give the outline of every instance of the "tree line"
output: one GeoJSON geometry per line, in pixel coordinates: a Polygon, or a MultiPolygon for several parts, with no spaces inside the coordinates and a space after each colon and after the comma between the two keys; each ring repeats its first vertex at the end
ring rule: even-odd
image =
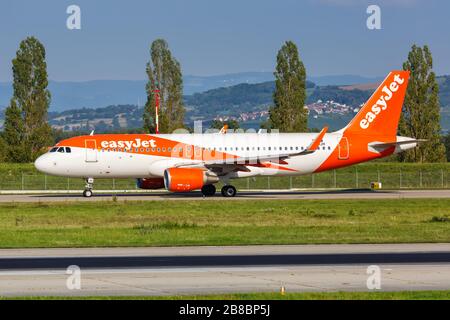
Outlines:
{"type": "MultiPolygon", "coordinates": [[[[12,62],[13,84],[13,95],[5,112],[4,130],[0,135],[0,161],[17,162],[31,162],[53,144],[56,138],[65,137],[62,133],[53,131],[47,121],[48,110],[52,96],[47,88],[48,80],[45,49],[42,43],[34,37],[28,37],[20,43],[16,56],[12,62]]],[[[398,134],[428,140],[417,148],[400,155],[397,160],[408,162],[439,162],[446,161],[446,149],[444,142],[448,146],[450,139],[441,137],[440,119],[439,88],[433,68],[433,62],[431,52],[427,46],[421,47],[413,45],[403,66],[403,70],[409,70],[411,74],[399,127],[398,134]]],[[[183,101],[183,84],[181,66],[177,59],[172,55],[167,42],[163,39],[157,39],[150,45],[150,59],[146,67],[148,81],[145,89],[147,97],[143,115],[143,132],[155,133],[155,111],[156,93],[160,99],[160,106],[158,114],[160,133],[169,133],[184,126],[185,107],[183,101]]],[[[306,79],[306,69],[301,59],[297,45],[291,41],[286,41],[276,55],[275,80],[275,89],[273,93],[273,105],[269,110],[269,119],[260,126],[269,129],[277,129],[281,132],[308,132],[308,111],[305,106],[306,100],[306,89],[309,85],[306,79]]],[[[215,120],[211,127],[219,128],[225,124],[215,120]]],[[[235,122],[228,124],[230,128],[238,128],[239,124],[235,122]]]]}

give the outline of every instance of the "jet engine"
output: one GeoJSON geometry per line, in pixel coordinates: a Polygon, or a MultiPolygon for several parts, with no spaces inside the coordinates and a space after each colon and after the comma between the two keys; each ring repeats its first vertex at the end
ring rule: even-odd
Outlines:
{"type": "Polygon", "coordinates": [[[196,168],[170,168],[165,170],[164,175],[164,180],[165,188],[170,191],[175,192],[188,192],[194,190],[201,189],[205,185],[213,184],[219,181],[219,178],[215,174],[205,170],[196,168]]]}
{"type": "Polygon", "coordinates": [[[141,179],[137,179],[136,184],[137,182],[137,187],[141,189],[161,189],[165,187],[163,178],[139,178],[141,179]]]}

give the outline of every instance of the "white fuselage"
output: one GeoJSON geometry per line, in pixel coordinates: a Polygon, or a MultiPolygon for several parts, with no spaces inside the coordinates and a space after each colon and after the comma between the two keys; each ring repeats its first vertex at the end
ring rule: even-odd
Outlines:
{"type": "MultiPolygon", "coordinates": [[[[156,148],[152,154],[144,153],[151,147],[138,150],[143,152],[137,153],[125,148],[104,149],[99,146],[94,150],[81,147],[71,147],[71,153],[54,152],[45,154],[36,161],[36,167],[40,170],[53,175],[72,177],[113,178],[133,178],[162,177],[166,169],[185,163],[201,163],[206,159],[206,155],[214,150],[242,157],[256,157],[270,155],[277,155],[285,153],[301,152],[313,141],[318,133],[283,133],[277,134],[237,133],[229,134],[183,134],[153,135],[151,136],[179,142],[192,147],[190,154],[186,154],[187,150],[184,150],[184,157],[174,157],[158,154],[158,149],[162,152],[162,148],[156,148]]],[[[299,175],[312,173],[328,158],[337,147],[342,136],[339,132],[326,134],[323,138],[317,151],[311,154],[291,158],[284,164],[278,165],[284,169],[277,168],[278,164],[273,167],[249,166],[249,172],[230,172],[227,177],[234,178],[262,175],[299,175]]]]}

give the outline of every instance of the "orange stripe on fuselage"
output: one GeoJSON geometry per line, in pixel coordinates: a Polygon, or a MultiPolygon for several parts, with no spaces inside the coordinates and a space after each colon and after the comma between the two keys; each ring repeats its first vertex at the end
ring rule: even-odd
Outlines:
{"type": "MultiPolygon", "coordinates": [[[[241,158],[240,156],[215,150],[209,150],[203,147],[187,144],[173,140],[163,138],[157,135],[139,134],[110,134],[106,135],[78,136],[61,141],[55,146],[65,146],[82,148],[86,147],[85,140],[95,140],[98,150],[125,152],[129,153],[163,157],[204,161],[225,160],[236,160],[241,158]]],[[[297,171],[292,169],[284,167],[268,162],[252,165],[288,171],[297,171]]]]}
{"type": "Polygon", "coordinates": [[[109,135],[79,136],[59,142],[56,146],[64,146],[85,148],[85,140],[95,140],[98,150],[125,152],[129,153],[156,156],[188,159],[195,160],[204,160],[237,159],[238,156],[213,150],[208,150],[198,146],[187,144],[172,140],[163,138],[157,135],[135,134],[111,134],[109,135]],[[174,147],[176,151],[174,152],[174,147]]]}
{"type": "Polygon", "coordinates": [[[267,168],[279,170],[288,171],[297,172],[297,170],[281,166],[277,164],[270,162],[263,162],[255,164],[250,164],[247,166],[259,167],[263,168],[267,168]]]}

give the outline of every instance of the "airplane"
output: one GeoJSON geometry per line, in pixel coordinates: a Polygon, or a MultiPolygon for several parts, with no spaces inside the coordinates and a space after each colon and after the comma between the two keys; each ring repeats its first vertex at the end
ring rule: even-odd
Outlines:
{"type": "Polygon", "coordinates": [[[84,178],[86,183],[83,196],[92,197],[94,178],[137,178],[137,186],[142,189],[166,189],[172,192],[188,192],[199,189],[205,197],[216,195],[215,183],[224,183],[220,193],[225,197],[234,197],[237,191],[230,181],[237,178],[263,176],[291,176],[311,174],[339,168],[388,156],[416,147],[421,140],[396,135],[398,124],[409,78],[409,71],[395,71],[390,72],[381,84],[346,127],[329,134],[327,126],[317,133],[228,133],[226,129],[219,133],[169,134],[94,134],[69,138],[58,143],[35,161],[35,166],[39,171],[51,175],[84,178]]]}

